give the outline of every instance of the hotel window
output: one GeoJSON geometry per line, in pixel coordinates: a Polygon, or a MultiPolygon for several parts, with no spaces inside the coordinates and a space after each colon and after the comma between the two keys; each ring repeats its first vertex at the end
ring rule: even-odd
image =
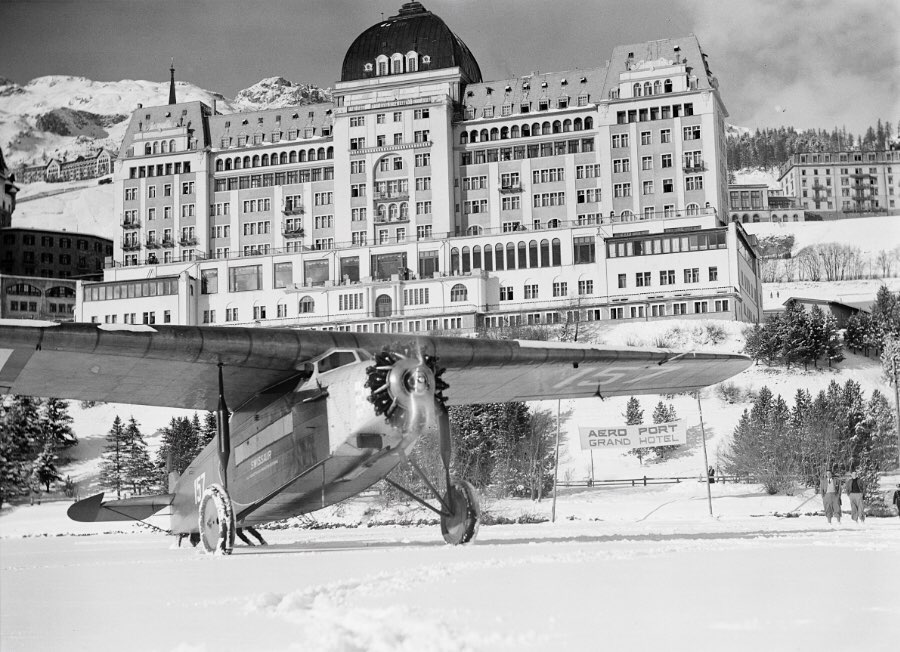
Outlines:
{"type": "Polygon", "coordinates": [[[629,134],[625,133],[621,134],[612,134],[612,148],[629,147],[629,134]]]}
{"type": "Polygon", "coordinates": [[[683,138],[685,141],[690,140],[698,140],[701,136],[700,125],[694,125],[690,126],[683,126],[683,138]]]}
{"type": "Polygon", "coordinates": [[[510,301],[514,299],[514,293],[512,287],[506,287],[500,286],[500,301],[510,301]]]}
{"type": "Polygon", "coordinates": [[[350,119],[350,128],[356,127],[360,127],[365,126],[365,116],[351,116],[350,119]]]}
{"type": "Polygon", "coordinates": [[[686,268],[683,270],[684,276],[684,283],[699,283],[699,268],[686,268]]]}
{"type": "Polygon", "coordinates": [[[636,287],[647,287],[651,286],[651,274],[653,273],[649,272],[640,272],[636,273],[635,277],[636,287]]]}
{"type": "Polygon", "coordinates": [[[671,129],[661,129],[660,132],[660,142],[665,144],[671,142],[671,129]]]}
{"type": "Polygon", "coordinates": [[[539,286],[536,284],[528,284],[524,286],[524,299],[539,299],[539,286]]]}
{"type": "Polygon", "coordinates": [[[709,273],[709,281],[713,282],[718,280],[718,270],[716,266],[711,266],[708,271],[709,273]]]}
{"type": "Polygon", "coordinates": [[[696,190],[703,190],[703,176],[690,176],[685,178],[685,188],[687,191],[696,190]]]}
{"type": "Polygon", "coordinates": [[[415,157],[415,167],[426,167],[430,166],[430,153],[426,153],[422,154],[417,154],[415,157]]]}
{"type": "Polygon", "coordinates": [[[615,173],[630,172],[630,159],[613,159],[613,172],[615,173]]]}
{"type": "Polygon", "coordinates": [[[618,198],[627,197],[631,196],[631,183],[623,183],[621,184],[614,184],[614,197],[618,198]]]}
{"type": "Polygon", "coordinates": [[[553,282],[553,297],[560,297],[567,296],[568,293],[567,288],[567,282],[553,282]]]}
{"type": "Polygon", "coordinates": [[[648,145],[652,144],[651,131],[642,131],[641,134],[641,145],[648,145]]]}
{"type": "Polygon", "coordinates": [[[654,193],[654,186],[652,180],[647,180],[642,182],[642,195],[649,195],[654,193]]]}
{"type": "Polygon", "coordinates": [[[578,295],[589,295],[593,294],[594,290],[594,285],[593,280],[578,280],[578,295]]]}
{"type": "Polygon", "coordinates": [[[652,156],[644,156],[641,160],[641,169],[646,171],[647,170],[652,170],[653,166],[652,161],[653,161],[652,156]]]}
{"type": "Polygon", "coordinates": [[[610,319],[613,320],[620,319],[624,319],[624,307],[614,307],[610,309],[610,319]]]}
{"type": "Polygon", "coordinates": [[[694,301],[694,313],[708,313],[708,301],[694,301]]]}
{"type": "Polygon", "coordinates": [[[673,304],[673,315],[683,315],[687,314],[687,302],[678,302],[673,304]]]}

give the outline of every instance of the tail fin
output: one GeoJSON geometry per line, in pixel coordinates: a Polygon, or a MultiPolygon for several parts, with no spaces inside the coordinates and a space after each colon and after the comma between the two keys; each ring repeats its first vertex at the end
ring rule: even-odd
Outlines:
{"type": "Polygon", "coordinates": [[[174,494],[167,494],[147,496],[140,496],[127,499],[102,502],[104,494],[100,493],[72,504],[67,511],[68,517],[74,521],[85,522],[120,521],[143,520],[171,504],[174,498],[174,494]]]}

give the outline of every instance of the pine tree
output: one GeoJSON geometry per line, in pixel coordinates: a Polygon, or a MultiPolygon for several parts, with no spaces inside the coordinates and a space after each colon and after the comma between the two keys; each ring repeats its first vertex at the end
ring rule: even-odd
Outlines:
{"type": "Polygon", "coordinates": [[[200,448],[202,451],[216,436],[218,431],[217,428],[217,412],[209,411],[204,415],[203,424],[199,432],[200,448]]]}
{"type": "Polygon", "coordinates": [[[163,440],[157,454],[156,466],[157,470],[157,484],[166,489],[168,485],[168,475],[169,471],[181,474],[187,468],[196,456],[196,452],[198,448],[198,433],[194,428],[190,419],[186,417],[173,417],[167,427],[163,429],[163,440]]]}
{"type": "Polygon", "coordinates": [[[106,444],[103,450],[101,462],[99,483],[103,487],[115,490],[117,498],[121,497],[122,488],[127,484],[127,443],[125,429],[121,420],[117,415],[106,438],[106,444]]]}
{"type": "MultiPolygon", "coordinates": [[[[659,401],[652,414],[652,419],[654,424],[666,423],[674,421],[678,418],[674,407],[671,403],[667,405],[662,402],[664,401],[659,401]]],[[[657,461],[664,461],[670,457],[680,446],[656,446],[649,449],[655,454],[657,461]]]]}
{"type": "Polygon", "coordinates": [[[50,441],[45,443],[43,449],[34,462],[32,468],[32,481],[39,486],[43,485],[46,491],[50,492],[50,483],[57,480],[61,480],[62,478],[57,469],[57,456],[54,451],[54,447],[50,441]]]}
{"type": "Polygon", "coordinates": [[[149,456],[147,445],[133,415],[125,428],[124,441],[126,450],[125,475],[128,483],[135,494],[139,495],[145,492],[154,484],[155,470],[149,456]]]}
{"type": "Polygon", "coordinates": [[[68,412],[68,402],[54,398],[48,398],[44,405],[41,416],[41,428],[44,441],[52,443],[54,450],[71,447],[77,444],[77,439],[71,427],[72,419],[68,412]]]}
{"type": "MultiPolygon", "coordinates": [[[[629,398],[626,407],[626,413],[623,415],[626,420],[626,425],[639,425],[643,423],[643,410],[641,410],[639,401],[633,396],[629,398]]],[[[635,448],[629,450],[628,454],[634,455],[638,457],[640,463],[643,464],[643,459],[647,451],[645,448],[635,448]]]]}
{"type": "Polygon", "coordinates": [[[43,449],[39,418],[40,400],[25,396],[11,396],[2,400],[2,413],[0,413],[0,502],[26,490],[30,485],[32,465],[39,452],[43,449]]]}

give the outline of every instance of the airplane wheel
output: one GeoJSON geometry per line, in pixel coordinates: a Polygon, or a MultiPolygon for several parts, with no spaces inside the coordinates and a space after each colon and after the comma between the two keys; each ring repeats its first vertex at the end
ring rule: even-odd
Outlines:
{"type": "Polygon", "coordinates": [[[478,531],[481,513],[480,505],[475,488],[468,481],[455,481],[445,497],[446,502],[453,508],[453,516],[441,516],[441,529],[444,540],[449,544],[456,545],[468,543],[474,540],[478,531]]]}
{"type": "Polygon", "coordinates": [[[217,484],[208,486],[199,507],[199,528],[200,540],[206,552],[227,555],[233,551],[236,528],[233,510],[230,498],[224,488],[217,484]]]}

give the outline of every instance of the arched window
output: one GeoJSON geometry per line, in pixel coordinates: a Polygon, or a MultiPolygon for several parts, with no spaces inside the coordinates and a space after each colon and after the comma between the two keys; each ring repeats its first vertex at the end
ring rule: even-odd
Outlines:
{"type": "Polygon", "coordinates": [[[533,136],[537,136],[542,135],[543,131],[542,133],[541,127],[539,123],[532,123],[531,128],[531,135],[533,136]]]}
{"type": "Polygon", "coordinates": [[[557,134],[562,132],[562,125],[561,121],[558,120],[553,122],[552,127],[552,133],[557,134]]]}
{"type": "Polygon", "coordinates": [[[555,237],[552,241],[552,266],[561,266],[561,240],[555,237]]]}
{"type": "Polygon", "coordinates": [[[329,146],[326,151],[326,158],[330,160],[331,159],[333,159],[334,155],[334,150],[333,146],[329,146]]]}
{"type": "Polygon", "coordinates": [[[478,141],[478,134],[477,130],[473,130],[470,132],[469,139],[471,143],[479,142],[478,141]]]}
{"type": "Polygon", "coordinates": [[[382,222],[386,221],[386,208],[384,204],[380,204],[376,210],[376,222],[382,222]]]}
{"type": "Polygon", "coordinates": [[[634,213],[630,210],[627,209],[622,211],[621,216],[621,222],[630,222],[634,221],[634,213]]]}
{"type": "Polygon", "coordinates": [[[664,93],[671,93],[673,89],[672,81],[668,79],[664,81],[664,93]]]}
{"type": "Polygon", "coordinates": [[[325,148],[321,147],[317,149],[317,157],[316,155],[317,160],[325,160],[326,158],[326,153],[325,148]]]}
{"type": "Polygon", "coordinates": [[[661,82],[659,80],[655,80],[653,84],[653,95],[657,95],[661,94],[662,88],[661,82]]]}
{"type": "Polygon", "coordinates": [[[167,141],[162,141],[161,144],[161,153],[167,153],[167,149],[168,149],[167,145],[167,141]]]}
{"type": "Polygon", "coordinates": [[[267,154],[263,154],[261,158],[261,166],[265,166],[264,167],[269,165],[269,155],[267,154]]]}
{"type": "Polygon", "coordinates": [[[794,214],[793,217],[793,221],[797,222],[798,220],[799,222],[799,218],[798,214],[794,214]]]}
{"type": "Polygon", "coordinates": [[[297,163],[297,152],[292,150],[289,154],[288,162],[294,164],[292,163],[297,163]]]}
{"type": "Polygon", "coordinates": [[[482,251],[480,246],[474,246],[472,253],[472,269],[482,269],[481,254],[482,251]]]}
{"type": "Polygon", "coordinates": [[[760,221],[760,217],[758,214],[754,214],[752,218],[753,223],[759,223],[760,221]]]}
{"type": "Polygon", "coordinates": [[[467,293],[467,287],[463,284],[456,284],[451,288],[450,295],[450,302],[460,302],[468,300],[467,293]]]}
{"type": "Polygon", "coordinates": [[[781,221],[778,215],[773,214],[771,218],[772,222],[779,222],[781,221]]]}
{"type": "Polygon", "coordinates": [[[490,139],[491,141],[495,141],[499,139],[499,129],[495,127],[490,130],[490,139]]]}
{"type": "Polygon", "coordinates": [[[500,244],[496,244],[494,248],[494,252],[495,256],[494,259],[496,270],[500,271],[504,271],[504,247],[500,244]]]}
{"type": "Polygon", "coordinates": [[[521,136],[524,137],[530,137],[531,135],[530,126],[526,124],[521,126],[521,136]]]}
{"type": "Polygon", "coordinates": [[[299,314],[306,314],[313,313],[315,308],[315,303],[313,299],[309,296],[304,296],[299,302],[299,314]]]}
{"type": "Polygon", "coordinates": [[[582,122],[581,118],[575,118],[573,122],[573,130],[578,131],[582,130],[582,122]]]}
{"type": "Polygon", "coordinates": [[[584,128],[585,130],[592,129],[593,125],[593,121],[592,117],[586,117],[584,120],[584,128]]]}
{"type": "Polygon", "coordinates": [[[460,144],[464,145],[468,144],[469,140],[468,132],[464,131],[462,131],[460,135],[460,144]]]}
{"type": "Polygon", "coordinates": [[[315,161],[317,160],[316,155],[316,150],[314,149],[309,149],[307,155],[307,160],[310,161],[315,161]]]}
{"type": "Polygon", "coordinates": [[[251,160],[250,156],[245,156],[243,159],[243,166],[245,169],[251,167],[251,160]]]}
{"type": "Polygon", "coordinates": [[[458,274],[460,270],[460,262],[459,249],[455,247],[451,249],[450,256],[450,268],[451,274],[456,273],[458,274]]]}
{"type": "Polygon", "coordinates": [[[474,236],[481,235],[483,231],[483,227],[476,225],[472,225],[467,228],[466,234],[470,236],[474,236]]]}
{"type": "Polygon", "coordinates": [[[643,88],[644,95],[648,96],[652,95],[652,86],[650,82],[649,81],[644,83],[643,88]]]}
{"type": "Polygon", "coordinates": [[[259,167],[260,163],[260,156],[258,155],[254,155],[252,159],[252,167],[257,168],[255,167],[259,167]]]}
{"type": "Polygon", "coordinates": [[[399,213],[398,205],[391,203],[388,210],[389,221],[395,221],[398,219],[399,213]]]}
{"type": "Polygon", "coordinates": [[[493,271],[493,248],[489,245],[484,246],[484,260],[483,269],[487,271],[493,271]]]}
{"type": "Polygon", "coordinates": [[[735,214],[733,214],[731,220],[733,222],[740,222],[740,220],[739,215],[735,214]]]}
{"type": "Polygon", "coordinates": [[[225,159],[224,166],[224,170],[228,171],[232,170],[232,159],[228,158],[230,159],[225,159]]]}
{"type": "Polygon", "coordinates": [[[418,57],[416,52],[411,51],[406,54],[406,72],[416,72],[418,69],[418,57]]]}
{"type": "Polygon", "coordinates": [[[482,129],[479,134],[479,138],[480,142],[488,141],[489,139],[489,133],[487,129],[482,129]]]}
{"type": "Polygon", "coordinates": [[[553,229],[561,227],[560,226],[560,220],[556,218],[547,221],[547,228],[553,229]]]}
{"type": "Polygon", "coordinates": [[[748,223],[749,221],[749,216],[750,215],[744,214],[741,219],[742,223],[748,223]]]}
{"type": "Polygon", "coordinates": [[[239,156],[234,159],[234,170],[238,170],[242,169],[242,160],[239,156]]]}
{"type": "Polygon", "coordinates": [[[469,246],[463,246],[461,254],[461,261],[462,273],[467,274],[471,272],[471,254],[469,246]]]}
{"type": "Polygon", "coordinates": [[[41,296],[41,290],[33,285],[26,283],[19,283],[7,286],[6,290],[8,295],[27,296],[41,296]]]}
{"type": "Polygon", "coordinates": [[[527,248],[525,242],[519,241],[517,248],[518,251],[517,266],[520,269],[524,269],[528,267],[527,254],[527,248]]]}
{"type": "Polygon", "coordinates": [[[541,130],[542,134],[547,135],[552,133],[556,133],[553,130],[549,121],[546,121],[542,123],[541,130]]]}
{"type": "Polygon", "coordinates": [[[563,121],[562,126],[563,132],[568,132],[572,131],[572,121],[569,119],[567,119],[563,121]]]}
{"type": "Polygon", "coordinates": [[[388,75],[388,59],[385,55],[381,55],[375,59],[377,60],[375,64],[376,70],[376,74],[379,76],[388,75]]]}
{"type": "MultiPolygon", "coordinates": [[[[510,137],[515,139],[520,137],[520,129],[518,125],[513,125],[510,130],[510,137]]],[[[525,135],[523,132],[521,135],[525,135]]]]}
{"type": "Polygon", "coordinates": [[[689,203],[686,208],[686,214],[689,216],[698,216],[700,213],[700,209],[699,204],[695,203],[689,203]]]}
{"type": "Polygon", "coordinates": [[[169,141],[169,152],[171,153],[176,151],[175,140],[173,139],[169,141]]]}
{"type": "Polygon", "coordinates": [[[537,241],[533,240],[529,242],[528,248],[529,252],[529,257],[528,266],[532,268],[538,267],[540,264],[538,257],[538,246],[537,241]]]}
{"type": "Polygon", "coordinates": [[[400,219],[405,220],[409,219],[409,214],[408,203],[402,202],[400,205],[400,219]]]}
{"type": "Polygon", "coordinates": [[[307,154],[306,150],[300,150],[298,154],[299,160],[299,162],[307,162],[307,154]]]}
{"type": "Polygon", "coordinates": [[[512,243],[506,243],[506,266],[507,270],[512,270],[516,269],[515,245],[512,243]]]}
{"type": "Polygon", "coordinates": [[[634,83],[633,86],[633,96],[636,97],[640,97],[642,93],[641,92],[641,84],[639,83],[634,83]]]}
{"type": "Polygon", "coordinates": [[[220,171],[219,172],[224,170],[224,164],[222,159],[217,159],[216,162],[215,167],[216,171],[220,171]]]}
{"type": "Polygon", "coordinates": [[[287,152],[281,152],[279,159],[279,164],[283,165],[288,163],[288,156],[287,152]]]}
{"type": "Polygon", "coordinates": [[[159,142],[154,140],[152,148],[153,150],[153,154],[155,154],[159,153],[159,142]]]}
{"type": "Polygon", "coordinates": [[[540,242],[540,267],[550,267],[550,249],[548,240],[545,239],[540,242]]]}
{"type": "Polygon", "coordinates": [[[390,317],[392,313],[392,300],[390,296],[383,293],[376,298],[375,307],[375,318],[383,318],[390,317]]]}
{"type": "Polygon", "coordinates": [[[152,146],[150,143],[146,143],[145,146],[145,155],[149,155],[152,154],[152,146]]]}
{"type": "Polygon", "coordinates": [[[46,291],[46,296],[51,297],[56,297],[75,298],[75,292],[74,288],[67,287],[61,286],[53,286],[46,291]]]}
{"type": "Polygon", "coordinates": [[[403,57],[399,53],[392,55],[391,62],[391,74],[399,74],[403,73],[403,57]]]}
{"type": "Polygon", "coordinates": [[[509,127],[505,126],[500,129],[500,140],[504,140],[509,138],[509,127]]]}

